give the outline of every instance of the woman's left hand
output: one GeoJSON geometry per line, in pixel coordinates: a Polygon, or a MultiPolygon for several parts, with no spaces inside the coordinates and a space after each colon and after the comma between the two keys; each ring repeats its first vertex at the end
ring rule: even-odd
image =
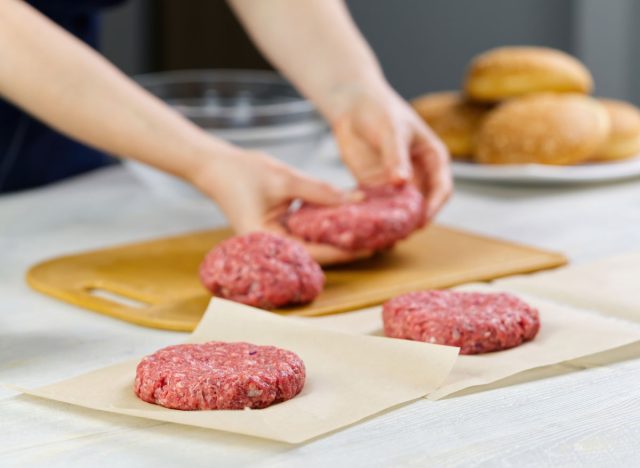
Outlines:
{"type": "Polygon", "coordinates": [[[427,219],[431,219],[448,199],[452,191],[452,181],[449,166],[449,154],[442,142],[403,99],[387,85],[366,89],[356,87],[337,90],[332,96],[333,106],[332,126],[343,160],[361,185],[377,185],[385,183],[399,184],[408,181],[414,182],[424,195],[427,203],[427,219]]]}

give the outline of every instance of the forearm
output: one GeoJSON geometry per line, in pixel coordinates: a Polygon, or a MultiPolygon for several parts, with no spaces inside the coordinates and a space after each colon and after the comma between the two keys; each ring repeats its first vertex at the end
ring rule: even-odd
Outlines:
{"type": "Polygon", "coordinates": [[[341,112],[338,96],[344,91],[362,88],[378,90],[386,89],[386,83],[376,58],[353,22],[342,0],[228,0],[263,53],[308,97],[315,103],[328,120],[333,121],[341,112]]]}
{"type": "Polygon", "coordinates": [[[25,3],[15,0],[0,0],[0,95],[19,106],[61,132],[89,145],[118,156],[136,159],[187,179],[197,172],[205,157],[230,148],[223,142],[213,140],[205,133],[140,88],[94,51],[58,27],[25,3]]]}

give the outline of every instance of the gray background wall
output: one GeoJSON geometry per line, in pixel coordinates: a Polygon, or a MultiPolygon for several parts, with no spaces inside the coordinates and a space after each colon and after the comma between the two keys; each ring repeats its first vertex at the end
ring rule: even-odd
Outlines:
{"type": "MultiPolygon", "coordinates": [[[[640,33],[633,28],[640,14],[640,2],[633,0],[347,0],[354,18],[376,52],[391,83],[407,98],[427,91],[449,89],[459,86],[468,60],[477,53],[492,47],[508,44],[534,44],[560,48],[576,55],[585,61],[595,75],[597,94],[640,101],[640,91],[636,85],[640,77],[640,33]]],[[[106,13],[103,34],[104,53],[128,73],[139,73],[150,70],[150,49],[148,29],[150,25],[149,5],[152,0],[130,0],[127,5],[106,13]]]]}
{"type": "Polygon", "coordinates": [[[349,5],[356,21],[378,55],[390,81],[406,96],[414,96],[427,89],[441,90],[454,88],[460,84],[466,65],[472,56],[487,49],[507,43],[544,45],[567,50],[572,49],[570,29],[566,27],[571,21],[572,2],[559,0],[404,0],[399,2],[360,0],[349,0],[349,5]]]}
{"type": "Polygon", "coordinates": [[[107,58],[114,62],[117,66],[130,75],[143,73],[151,70],[151,54],[150,31],[152,19],[150,9],[150,0],[129,0],[122,6],[108,10],[102,15],[101,50],[107,58]]]}

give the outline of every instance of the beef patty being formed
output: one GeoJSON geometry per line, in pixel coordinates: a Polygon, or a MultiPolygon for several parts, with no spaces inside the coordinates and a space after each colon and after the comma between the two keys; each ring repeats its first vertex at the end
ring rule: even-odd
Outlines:
{"type": "Polygon", "coordinates": [[[411,183],[401,187],[385,186],[362,189],[365,196],[363,201],[332,206],[322,206],[310,204],[304,204],[286,218],[285,225],[292,234],[308,242],[329,244],[345,250],[382,250],[392,247],[396,242],[409,236],[412,232],[425,224],[425,201],[421,193],[411,183]]]}

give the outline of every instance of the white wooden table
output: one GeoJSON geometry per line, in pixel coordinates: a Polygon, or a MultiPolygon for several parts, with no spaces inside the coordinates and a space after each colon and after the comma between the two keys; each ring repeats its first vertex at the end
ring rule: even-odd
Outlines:
{"type": "MultiPolygon", "coordinates": [[[[229,434],[103,413],[21,396],[0,388],[0,466],[26,465],[59,466],[243,466],[423,466],[427,465],[560,466],[583,464],[594,466],[631,466],[640,462],[640,359],[604,366],[435,402],[419,401],[304,445],[292,446],[229,434]]],[[[208,227],[224,222],[213,205],[197,201],[163,200],[143,189],[123,168],[112,168],[48,188],[0,198],[0,382],[34,387],[143,354],[183,339],[183,334],[141,328],[87,312],[30,291],[22,278],[27,267],[41,259],[68,253],[208,227]]],[[[513,188],[460,184],[451,203],[440,216],[439,222],[562,251],[576,263],[640,248],[640,181],[576,188],[513,188]]],[[[338,169],[319,170],[325,178],[348,180],[338,169]]]]}

